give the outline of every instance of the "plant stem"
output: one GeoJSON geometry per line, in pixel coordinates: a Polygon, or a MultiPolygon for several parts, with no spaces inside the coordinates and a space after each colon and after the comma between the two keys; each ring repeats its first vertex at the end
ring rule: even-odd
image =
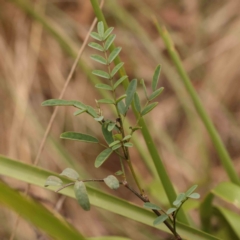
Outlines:
{"type": "MultiPolygon", "coordinates": [[[[142,133],[146,144],[156,169],[158,176],[162,183],[170,204],[175,200],[177,196],[172,183],[166,171],[165,167],[161,158],[158,152],[154,142],[150,134],[146,124],[143,118],[139,119],[139,123],[142,128],[142,133]]],[[[90,0],[96,16],[100,22],[102,20],[106,29],[108,28],[106,21],[102,12],[100,8],[97,0],[90,0]]],[[[179,219],[182,223],[189,225],[189,223],[186,215],[182,209],[181,209],[178,215],[179,219]]],[[[124,67],[122,67],[119,72],[121,76],[125,76],[126,74],[124,67]]],[[[127,79],[123,82],[123,86],[126,90],[127,89],[129,82],[127,79]]],[[[115,65],[121,62],[119,56],[117,56],[114,61],[115,65]]],[[[133,104],[132,103],[132,108],[135,115],[136,116],[138,116],[138,113],[135,108],[133,104]]],[[[110,45],[110,50],[113,50],[115,48],[114,44],[110,45]]]]}
{"type": "Polygon", "coordinates": [[[175,48],[172,40],[168,32],[164,26],[160,26],[156,18],[152,18],[159,33],[162,38],[175,66],[183,82],[185,87],[189,94],[197,111],[205,126],[212,140],[220,159],[222,164],[226,171],[230,180],[235,184],[240,185],[240,181],[238,176],[235,170],[228,152],[225,147],[213,123],[207,113],[191,82],[191,81],[186,72],[183,66],[180,58],[175,48]]]}
{"type": "MultiPolygon", "coordinates": [[[[143,195],[138,194],[134,189],[129,186],[127,182],[123,182],[122,184],[133,193],[144,202],[150,202],[148,198],[149,197],[147,197],[143,195]]],[[[175,237],[176,240],[182,240],[182,239],[178,233],[177,233],[175,228],[172,227],[170,223],[166,220],[165,219],[164,223],[168,229],[172,232],[175,237]]],[[[154,209],[151,210],[158,216],[161,216],[161,213],[158,211],[154,209]]]]}

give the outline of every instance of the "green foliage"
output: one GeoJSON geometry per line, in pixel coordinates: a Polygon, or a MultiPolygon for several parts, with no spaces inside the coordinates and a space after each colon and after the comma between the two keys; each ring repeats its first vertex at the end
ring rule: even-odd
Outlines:
{"type": "Polygon", "coordinates": [[[108,149],[103,150],[97,157],[95,161],[95,167],[97,168],[101,166],[109,157],[112,153],[114,151],[110,148],[106,148],[108,149]]]}
{"type": "Polygon", "coordinates": [[[120,185],[119,186],[119,182],[118,180],[115,176],[111,175],[103,179],[106,185],[110,188],[114,190],[118,189],[120,185]]]}
{"type": "Polygon", "coordinates": [[[99,142],[98,139],[90,135],[74,132],[64,132],[66,133],[62,133],[60,137],[64,139],[74,140],[79,141],[91,143],[97,143],[99,142]]]}
{"type": "Polygon", "coordinates": [[[76,181],[74,185],[74,190],[76,198],[79,204],[85,211],[89,211],[90,209],[90,204],[87,191],[85,185],[82,181],[76,181]]]}
{"type": "Polygon", "coordinates": [[[65,176],[69,178],[74,180],[78,180],[79,179],[79,175],[75,170],[70,168],[67,168],[63,170],[63,172],[59,175],[65,176]]]}
{"type": "Polygon", "coordinates": [[[51,186],[61,186],[63,183],[61,179],[55,176],[49,176],[46,181],[44,186],[46,187],[51,186]]]}

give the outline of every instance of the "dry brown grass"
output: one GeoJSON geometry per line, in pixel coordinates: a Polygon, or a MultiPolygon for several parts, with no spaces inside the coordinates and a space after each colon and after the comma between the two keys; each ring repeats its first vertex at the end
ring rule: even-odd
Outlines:
{"type": "MultiPolygon", "coordinates": [[[[149,48],[168,58],[165,48],[147,15],[151,13],[159,17],[168,28],[182,57],[184,65],[188,72],[196,89],[230,153],[239,174],[240,172],[240,69],[240,17],[239,13],[240,3],[234,0],[224,1],[195,1],[187,0],[179,2],[173,1],[133,1],[118,1],[119,6],[129,13],[143,28],[143,33],[150,37],[152,44],[149,48]]],[[[7,1],[0,1],[0,90],[1,104],[0,119],[1,123],[0,134],[0,153],[31,164],[35,157],[46,127],[53,109],[40,107],[41,102],[47,99],[58,97],[74,60],[63,51],[56,40],[37,22],[28,16],[15,5],[7,1]]],[[[179,191],[184,190],[192,183],[200,183],[202,193],[227,177],[221,166],[217,155],[207,133],[184,92],[178,97],[173,82],[179,79],[169,79],[170,73],[165,72],[165,63],[158,61],[152,52],[147,50],[139,34],[131,30],[131,19],[126,26],[115,14],[116,9],[109,9],[110,2],[106,0],[104,10],[109,26],[114,26],[117,34],[117,44],[123,47],[122,56],[129,78],[144,78],[149,85],[155,67],[158,63],[162,64],[162,74],[160,84],[166,89],[159,99],[160,105],[148,117],[151,132],[157,144],[172,179],[179,191]],[[182,102],[186,103],[184,108],[182,102]]],[[[40,158],[40,166],[58,172],[67,165],[68,160],[59,150],[63,151],[89,173],[99,178],[103,172],[96,172],[93,166],[93,161],[99,150],[88,145],[58,140],[60,133],[66,130],[70,130],[101,134],[95,122],[84,115],[73,117],[73,108],[61,108],[58,113],[48,141],[40,158]]],[[[59,211],[71,222],[88,236],[127,234],[131,239],[154,239],[150,227],[136,234],[137,229],[141,229],[140,225],[105,212],[95,210],[90,214],[85,214],[79,209],[76,215],[77,206],[75,200],[66,200],[59,211]],[[93,229],[89,224],[93,218],[99,222],[93,229]],[[111,223],[121,221],[121,227],[111,223]],[[133,226],[130,231],[129,224],[133,226]]],[[[38,6],[40,1],[34,1],[35,7],[58,27],[73,42],[74,46],[80,46],[92,22],[94,15],[89,1],[46,1],[45,5],[38,6]]],[[[79,100],[94,106],[94,101],[99,95],[85,74],[81,69],[77,69],[63,98],[79,100]]],[[[12,227],[15,215],[1,208],[0,216],[6,224],[0,228],[1,239],[7,239],[12,227]]],[[[47,200],[49,207],[55,207],[59,197],[42,189],[32,187],[30,194],[37,197],[39,201],[47,200]]],[[[34,228],[22,221],[18,233],[18,239],[37,239],[34,228]]],[[[82,58],[91,68],[95,67],[89,56],[93,51],[87,48],[82,58]]],[[[4,178],[4,180],[23,191],[25,184],[4,178]]],[[[106,165],[106,171],[118,170],[114,162],[106,165]]],[[[148,175],[144,165],[139,165],[139,171],[144,175],[148,175]]],[[[122,196],[128,197],[122,190],[122,196]]],[[[134,156],[139,157],[137,153],[133,152],[134,156]]]]}

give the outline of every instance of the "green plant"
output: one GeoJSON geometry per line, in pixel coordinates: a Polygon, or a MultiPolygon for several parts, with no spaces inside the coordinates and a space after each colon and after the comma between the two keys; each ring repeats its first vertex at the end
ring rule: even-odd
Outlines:
{"type": "Polygon", "coordinates": [[[127,78],[126,74],[118,79],[115,77],[124,64],[122,61],[113,66],[113,62],[120,52],[121,48],[117,47],[110,50],[110,46],[112,45],[116,35],[112,33],[113,29],[112,27],[105,30],[103,22],[98,22],[97,28],[98,32],[92,32],[91,36],[100,43],[93,42],[89,43],[90,47],[99,51],[101,55],[95,54],[90,56],[93,60],[105,66],[106,70],[93,70],[93,74],[106,80],[108,83],[97,83],[95,87],[112,93],[112,98],[105,98],[96,100],[96,109],[79,101],[73,101],[54,99],[47,100],[42,103],[43,106],[72,106],[78,109],[74,114],[76,116],[86,113],[92,117],[100,126],[106,143],[102,143],[95,137],[87,134],[75,132],[66,132],[61,134],[61,138],[85,142],[95,144],[100,144],[104,149],[95,159],[95,167],[98,168],[114,153],[119,157],[119,166],[120,170],[115,173],[116,176],[121,177],[121,182],[113,175],[108,176],[103,179],[96,179],[80,180],[80,176],[74,169],[66,168],[60,175],[66,176],[74,181],[64,185],[61,179],[55,176],[49,176],[46,181],[45,186],[53,185],[54,186],[61,186],[57,192],[74,184],[74,192],[78,202],[84,210],[90,210],[90,203],[84,182],[103,182],[112,189],[118,189],[121,184],[128,189],[144,202],[144,206],[150,209],[158,216],[154,222],[154,224],[164,223],[177,239],[182,239],[176,229],[176,220],[178,212],[185,201],[189,198],[199,198],[199,194],[193,193],[197,186],[196,184],[185,193],[181,193],[173,203],[174,207],[165,211],[155,205],[150,203],[149,199],[140,184],[131,161],[131,157],[128,149],[133,146],[131,139],[135,131],[142,128],[139,124],[140,119],[151,111],[157,106],[158,102],[151,102],[162,93],[164,87],[158,88],[158,82],[161,69],[160,65],[157,66],[153,75],[151,88],[152,92],[149,96],[143,78],[140,82],[143,88],[145,98],[145,102],[143,105],[137,92],[138,79],[133,79],[128,86],[124,94],[119,96],[117,91],[120,86],[127,78]],[[101,106],[103,104],[109,104],[114,106],[116,115],[114,119],[105,119],[101,106]],[[131,105],[137,113],[137,117],[134,126],[127,126],[123,123],[130,109],[131,105]],[[139,190],[137,191],[128,185],[128,177],[125,173],[126,164],[128,166],[132,176],[139,190]]]}

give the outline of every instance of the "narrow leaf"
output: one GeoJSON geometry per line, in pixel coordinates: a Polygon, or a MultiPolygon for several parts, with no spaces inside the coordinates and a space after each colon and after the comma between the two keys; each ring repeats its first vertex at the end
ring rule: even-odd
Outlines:
{"type": "Polygon", "coordinates": [[[123,174],[124,173],[120,170],[116,172],[115,175],[119,176],[123,174]]]}
{"type": "Polygon", "coordinates": [[[102,41],[102,39],[98,33],[96,32],[92,32],[90,35],[91,37],[99,41],[102,41]]]}
{"type": "Polygon", "coordinates": [[[124,80],[128,78],[129,77],[125,75],[125,76],[122,77],[118,80],[117,81],[114,85],[113,87],[114,91],[124,80]]]}
{"type": "Polygon", "coordinates": [[[116,103],[120,102],[122,100],[128,96],[125,94],[121,96],[116,100],[116,103]]]}
{"type": "Polygon", "coordinates": [[[114,140],[113,135],[112,137],[112,132],[110,131],[108,131],[108,123],[104,123],[103,125],[102,123],[102,132],[106,142],[107,142],[108,145],[112,143],[114,140]]]}
{"type": "Polygon", "coordinates": [[[97,157],[95,161],[95,167],[97,168],[99,167],[106,161],[113,151],[111,148],[108,148],[106,149],[100,153],[97,157]]]}
{"type": "Polygon", "coordinates": [[[129,84],[127,89],[126,92],[127,97],[126,97],[125,101],[126,107],[125,106],[126,111],[124,112],[126,112],[132,101],[134,97],[135,91],[136,93],[137,83],[137,79],[133,79],[129,84]]]}
{"type": "Polygon", "coordinates": [[[102,116],[97,117],[99,118],[95,118],[93,119],[99,122],[103,120],[105,118],[102,116]]]}
{"type": "Polygon", "coordinates": [[[65,132],[61,134],[60,138],[74,140],[85,142],[96,143],[100,142],[98,140],[98,139],[90,135],[74,132],[65,132]]]}
{"type": "Polygon", "coordinates": [[[113,42],[116,36],[115,33],[114,35],[110,35],[107,39],[104,45],[104,49],[105,51],[109,49],[109,48],[113,42]]]}
{"type": "Polygon", "coordinates": [[[118,179],[114,176],[113,175],[109,175],[109,176],[103,179],[106,185],[110,188],[115,190],[119,188],[119,183],[118,179]]]}
{"type": "Polygon", "coordinates": [[[191,194],[187,197],[194,199],[199,199],[200,198],[200,194],[198,193],[193,193],[191,194]]]}
{"type": "Polygon", "coordinates": [[[97,76],[108,79],[110,79],[110,75],[106,72],[101,70],[93,70],[92,73],[97,76]]]}
{"type": "Polygon", "coordinates": [[[99,36],[103,39],[104,33],[104,25],[102,21],[100,22],[98,22],[97,27],[98,32],[99,36]]]}
{"type": "Polygon", "coordinates": [[[173,203],[174,206],[178,206],[184,199],[185,201],[186,196],[185,193],[180,193],[177,197],[175,201],[173,203]]]}
{"type": "Polygon", "coordinates": [[[81,114],[87,111],[86,109],[81,109],[76,111],[75,111],[73,115],[76,116],[81,114]]]}
{"type": "Polygon", "coordinates": [[[82,181],[76,181],[74,187],[74,192],[77,200],[79,204],[85,211],[89,211],[90,209],[90,204],[87,191],[85,185],[82,181]]]}
{"type": "Polygon", "coordinates": [[[110,144],[109,143],[109,147],[111,147],[121,142],[118,140],[115,141],[110,144]]]}
{"type": "Polygon", "coordinates": [[[95,54],[94,54],[89,57],[94,60],[95,60],[95,61],[105,65],[107,65],[107,60],[103,57],[99,55],[95,54]]]}
{"type": "Polygon", "coordinates": [[[62,181],[61,179],[55,176],[49,176],[46,181],[44,185],[45,187],[50,186],[61,186],[63,182],[62,181]]]}
{"type": "Polygon", "coordinates": [[[158,217],[154,220],[153,225],[157,225],[164,222],[164,221],[168,219],[168,215],[164,214],[158,217]]]}
{"type": "Polygon", "coordinates": [[[119,70],[124,64],[125,63],[121,62],[117,64],[113,69],[111,73],[111,77],[113,77],[119,70]]]}
{"type": "Polygon", "coordinates": [[[152,89],[154,92],[157,88],[159,77],[160,75],[161,67],[162,66],[158,65],[155,70],[152,81],[152,89]]]}
{"type": "Polygon", "coordinates": [[[115,145],[112,147],[112,149],[113,151],[121,147],[123,145],[120,143],[115,145]]]}
{"type": "Polygon", "coordinates": [[[141,114],[142,116],[148,113],[152,110],[157,106],[158,102],[153,102],[155,103],[152,103],[147,106],[142,110],[141,114]]]}
{"type": "Polygon", "coordinates": [[[80,109],[86,109],[87,107],[88,106],[79,101],[73,101],[73,106],[80,109]]]}
{"type": "Polygon", "coordinates": [[[128,142],[123,144],[125,145],[123,146],[128,147],[132,147],[134,145],[132,143],[128,142]]]}
{"type": "Polygon", "coordinates": [[[114,134],[114,138],[115,140],[119,140],[122,141],[122,134],[114,134]]]}
{"type": "Polygon", "coordinates": [[[140,114],[141,112],[141,107],[139,97],[137,93],[138,92],[135,92],[133,102],[134,100],[134,105],[136,109],[140,114]]]}
{"type": "Polygon", "coordinates": [[[199,185],[194,185],[188,189],[185,193],[186,197],[187,197],[193,193],[198,186],[199,185]]]}
{"type": "Polygon", "coordinates": [[[109,99],[101,99],[96,101],[99,103],[108,104],[115,104],[115,102],[113,100],[109,99]]]}
{"type": "Polygon", "coordinates": [[[60,175],[68,177],[68,178],[76,180],[79,179],[79,175],[75,170],[70,168],[65,168],[67,169],[64,169],[62,173],[60,175]]]}
{"type": "Polygon", "coordinates": [[[161,94],[164,89],[163,87],[162,87],[158,89],[153,92],[149,97],[149,101],[151,101],[155,98],[161,94]]]}
{"type": "Polygon", "coordinates": [[[110,54],[108,58],[108,62],[109,64],[117,57],[120,52],[122,48],[120,47],[118,47],[114,49],[110,54]]]}
{"type": "Polygon", "coordinates": [[[125,115],[126,111],[126,108],[124,103],[122,102],[124,101],[121,101],[117,103],[117,107],[120,113],[120,114],[125,115]]]}
{"type": "Polygon", "coordinates": [[[169,208],[166,213],[169,215],[170,214],[171,214],[177,210],[177,208],[169,208]]]}
{"type": "Polygon", "coordinates": [[[95,87],[99,89],[109,90],[113,90],[111,86],[106,84],[98,83],[100,84],[96,84],[95,87]]]}
{"type": "Polygon", "coordinates": [[[94,42],[92,42],[88,44],[88,46],[94,49],[98,50],[102,52],[104,51],[103,47],[99,44],[94,42]]]}
{"type": "Polygon", "coordinates": [[[148,99],[147,89],[146,88],[145,83],[143,78],[142,80],[141,78],[140,83],[143,87],[146,98],[148,99]]]}
{"type": "Polygon", "coordinates": [[[107,130],[110,132],[113,130],[116,124],[112,122],[111,121],[108,125],[107,130]]]}
{"type": "Polygon", "coordinates": [[[45,101],[40,105],[45,106],[73,106],[74,102],[75,101],[71,101],[59,99],[50,99],[45,101]]]}
{"type": "Polygon", "coordinates": [[[162,209],[158,206],[152,203],[148,202],[146,202],[145,204],[144,202],[144,207],[149,209],[160,210],[162,209]]]}
{"type": "Polygon", "coordinates": [[[115,28],[111,27],[107,29],[104,34],[103,39],[104,40],[106,40],[113,30],[115,28]]]}
{"type": "Polygon", "coordinates": [[[87,105],[86,107],[87,109],[87,113],[93,117],[96,118],[98,117],[98,115],[93,107],[87,105]]]}
{"type": "Polygon", "coordinates": [[[125,141],[131,138],[133,136],[131,135],[127,135],[121,140],[125,141]]]}

